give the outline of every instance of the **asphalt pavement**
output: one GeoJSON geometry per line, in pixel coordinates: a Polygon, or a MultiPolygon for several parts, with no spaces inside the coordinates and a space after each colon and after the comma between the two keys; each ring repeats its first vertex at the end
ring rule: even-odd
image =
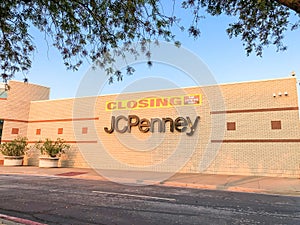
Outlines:
{"type": "MultiPolygon", "coordinates": [[[[239,192],[245,192],[278,195],[300,196],[300,178],[269,177],[246,176],[234,175],[222,175],[200,174],[190,173],[192,174],[180,173],[173,174],[169,173],[165,173],[133,171],[100,170],[96,170],[84,168],[42,168],[30,166],[10,167],[5,166],[0,166],[0,174],[16,174],[32,176],[40,176],[65,177],[77,179],[100,180],[104,181],[105,180],[128,185],[153,185],[190,188],[199,189],[219,190],[239,192]]],[[[23,220],[19,218],[13,218],[0,214],[0,224],[21,224],[40,225],[34,222],[23,220]]]]}

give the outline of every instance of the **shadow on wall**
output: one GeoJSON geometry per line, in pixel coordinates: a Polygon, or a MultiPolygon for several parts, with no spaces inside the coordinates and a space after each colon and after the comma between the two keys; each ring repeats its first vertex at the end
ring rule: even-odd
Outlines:
{"type": "Polygon", "coordinates": [[[76,146],[71,146],[71,148],[69,149],[61,156],[59,164],[60,167],[69,167],[86,168],[90,168],[85,160],[83,156],[76,146]]]}
{"type": "Polygon", "coordinates": [[[39,155],[39,151],[38,151],[32,146],[30,146],[28,151],[27,151],[25,156],[24,158],[23,165],[32,166],[37,166],[39,165],[39,161],[38,159],[39,155]]]}
{"type": "MultiPolygon", "coordinates": [[[[71,146],[71,148],[61,155],[58,166],[61,167],[70,167],[85,168],[89,168],[88,164],[85,161],[82,155],[76,146],[71,146]]],[[[24,158],[24,162],[23,165],[32,166],[39,166],[39,160],[40,152],[32,146],[31,146],[29,150],[24,158]]]]}

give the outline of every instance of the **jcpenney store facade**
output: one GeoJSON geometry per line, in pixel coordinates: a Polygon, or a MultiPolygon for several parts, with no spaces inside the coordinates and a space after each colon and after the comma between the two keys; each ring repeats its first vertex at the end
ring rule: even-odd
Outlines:
{"type": "MultiPolygon", "coordinates": [[[[279,79],[227,84],[216,86],[196,87],[148,92],[87,97],[70,99],[49,100],[49,88],[37,85],[11,81],[9,92],[0,87],[0,124],[1,142],[7,142],[19,136],[26,136],[30,145],[46,138],[55,139],[59,137],[63,139],[73,147],[60,159],[60,166],[67,167],[90,167],[113,170],[141,170],[145,171],[223,174],[241,174],[245,175],[299,177],[300,173],[300,136],[298,98],[295,77],[279,79]]],[[[24,165],[38,165],[38,152],[32,148],[24,161],[24,165]]],[[[0,156],[0,164],[4,157],[0,156]]]]}

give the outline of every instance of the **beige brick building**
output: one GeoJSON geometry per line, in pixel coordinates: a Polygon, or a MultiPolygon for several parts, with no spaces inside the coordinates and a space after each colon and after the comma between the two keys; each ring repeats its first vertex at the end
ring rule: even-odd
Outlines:
{"type": "MultiPolygon", "coordinates": [[[[105,169],[141,170],[147,171],[225,174],[236,174],[262,176],[300,177],[300,137],[299,114],[296,77],[279,79],[237,83],[220,85],[115,95],[109,95],[69,99],[49,100],[49,88],[36,85],[13,81],[9,82],[10,90],[6,91],[0,85],[0,126],[1,142],[7,142],[19,136],[26,136],[31,146],[38,140],[62,138],[73,146],[60,160],[60,165],[68,167],[91,167],[105,169]]],[[[32,146],[24,161],[24,165],[38,165],[38,153],[32,146]]],[[[0,164],[4,158],[0,156],[0,164]]]]}

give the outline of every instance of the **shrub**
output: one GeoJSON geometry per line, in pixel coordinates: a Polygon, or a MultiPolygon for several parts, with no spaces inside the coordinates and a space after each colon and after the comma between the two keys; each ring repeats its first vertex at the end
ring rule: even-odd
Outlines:
{"type": "Polygon", "coordinates": [[[66,144],[65,143],[63,139],[57,138],[57,140],[56,141],[52,141],[51,139],[46,138],[46,139],[43,143],[42,141],[36,142],[35,147],[40,150],[41,154],[44,155],[52,157],[58,157],[66,150],[70,148],[70,145],[66,144]]]}
{"type": "Polygon", "coordinates": [[[22,156],[24,155],[26,150],[27,150],[27,138],[25,137],[17,137],[17,138],[13,140],[10,142],[2,143],[0,146],[0,151],[3,155],[8,156],[22,156]]]}

